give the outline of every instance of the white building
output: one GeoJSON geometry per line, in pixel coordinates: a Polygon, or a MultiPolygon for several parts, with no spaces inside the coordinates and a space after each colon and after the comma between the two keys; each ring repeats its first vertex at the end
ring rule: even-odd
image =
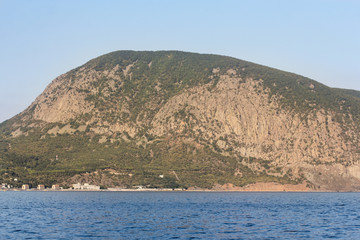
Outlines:
{"type": "Polygon", "coordinates": [[[75,184],[72,184],[73,188],[76,189],[81,189],[81,186],[83,186],[79,183],[75,184]]]}
{"type": "Polygon", "coordinates": [[[73,188],[75,189],[84,190],[100,190],[100,186],[94,185],[89,185],[88,183],[84,183],[84,185],[83,185],[79,183],[75,184],[73,184],[73,188]]]}

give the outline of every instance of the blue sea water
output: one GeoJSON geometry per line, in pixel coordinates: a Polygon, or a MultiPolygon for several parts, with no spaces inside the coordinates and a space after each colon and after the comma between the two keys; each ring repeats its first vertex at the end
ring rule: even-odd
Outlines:
{"type": "Polygon", "coordinates": [[[7,239],[325,239],[329,238],[342,239],[360,239],[360,193],[254,193],[232,192],[15,192],[0,192],[0,239],[7,239]]]}

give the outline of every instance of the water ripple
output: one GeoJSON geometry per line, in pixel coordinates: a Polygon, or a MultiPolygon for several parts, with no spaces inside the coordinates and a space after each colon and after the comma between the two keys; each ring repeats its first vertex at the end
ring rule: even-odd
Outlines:
{"type": "Polygon", "coordinates": [[[224,193],[182,192],[13,192],[0,192],[0,239],[280,239],[326,239],[330,238],[341,239],[360,239],[360,194],[356,193],[224,193]]]}

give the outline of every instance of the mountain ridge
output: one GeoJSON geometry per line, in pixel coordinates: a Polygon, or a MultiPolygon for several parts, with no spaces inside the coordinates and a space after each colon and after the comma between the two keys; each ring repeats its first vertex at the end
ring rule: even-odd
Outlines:
{"type": "Polygon", "coordinates": [[[330,88],[309,78],[226,56],[169,51],[116,51],[96,58],[56,78],[26,110],[0,125],[0,132],[2,147],[0,151],[1,172],[18,176],[33,184],[46,181],[46,183],[61,182],[69,185],[68,179],[74,176],[83,176],[87,172],[94,172],[94,182],[103,181],[105,188],[118,185],[129,187],[140,185],[155,187],[200,187],[211,188],[218,185],[233,184],[238,187],[257,182],[273,182],[291,184],[306,183],[310,190],[357,190],[360,185],[358,170],[359,148],[359,137],[360,95],[357,91],[330,88]],[[119,174],[111,174],[112,170],[119,174]]]}

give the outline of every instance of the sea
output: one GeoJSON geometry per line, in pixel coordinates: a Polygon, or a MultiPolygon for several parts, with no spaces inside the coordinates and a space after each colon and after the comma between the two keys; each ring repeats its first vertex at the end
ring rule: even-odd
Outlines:
{"type": "Polygon", "coordinates": [[[125,192],[63,192],[8,191],[0,193],[0,239],[360,239],[360,193],[320,193],[264,192],[125,192]]]}

